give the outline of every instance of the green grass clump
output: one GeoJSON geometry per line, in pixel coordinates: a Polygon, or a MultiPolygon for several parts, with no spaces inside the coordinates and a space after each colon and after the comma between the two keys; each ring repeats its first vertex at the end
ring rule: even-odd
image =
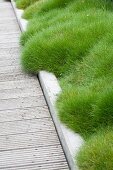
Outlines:
{"type": "MultiPolygon", "coordinates": [[[[37,11],[39,11],[41,6],[44,2],[44,0],[39,0],[41,1],[38,1],[34,3],[26,8],[23,14],[23,18],[25,19],[29,19],[33,18],[33,17],[37,11]]],[[[36,18],[35,19],[36,21],[36,18]]]]}
{"type": "MultiPolygon", "coordinates": [[[[95,10],[88,10],[81,12],[80,12],[75,15],[75,13],[67,10],[61,9],[63,10],[57,10],[51,11],[46,14],[40,15],[37,17],[32,19],[29,24],[28,27],[27,31],[22,34],[21,39],[21,44],[24,45],[28,40],[30,38],[35,34],[49,27],[56,25],[60,25],[64,23],[72,20],[72,25],[76,20],[76,24],[77,28],[79,26],[81,30],[81,26],[83,23],[83,25],[87,23],[87,25],[90,24],[97,22],[99,23],[104,16],[105,14],[107,19],[108,17],[110,20],[109,15],[106,15],[104,11],[98,10],[95,13],[95,10]]],[[[68,23],[67,24],[68,26],[68,23]]]]}
{"type": "Polygon", "coordinates": [[[82,147],[76,158],[77,158],[77,162],[80,170],[113,170],[113,128],[110,128],[110,127],[106,130],[101,130],[96,134],[89,139],[82,147]]]}
{"type": "Polygon", "coordinates": [[[113,84],[112,81],[106,78],[105,80],[101,79],[91,82],[91,84],[90,85],[77,87],[78,86],[73,86],[65,88],[63,92],[60,96],[57,102],[57,106],[59,113],[60,118],[62,122],[63,122],[70,128],[76,132],[80,134],[86,139],[92,134],[99,131],[98,130],[107,126],[113,124],[113,114],[112,103],[113,91],[111,88],[113,84]],[[108,80],[109,86],[107,83],[108,80]]]}
{"type": "Polygon", "coordinates": [[[77,133],[81,134],[84,138],[86,138],[91,135],[91,134],[95,132],[95,125],[93,121],[93,116],[92,112],[93,106],[94,105],[97,98],[97,95],[93,92],[90,90],[82,88],[84,89],[79,89],[72,87],[74,88],[68,88],[65,90],[63,92],[60,96],[60,97],[57,102],[57,107],[59,112],[60,120],[64,123],[70,128],[77,133]]]}
{"type": "Polygon", "coordinates": [[[27,19],[32,18],[34,16],[40,15],[38,14],[40,13],[47,12],[53,9],[63,8],[64,7],[73,0],[69,1],[71,0],[61,0],[63,1],[59,0],[42,0],[39,2],[37,2],[28,7],[24,12],[23,17],[27,19]]]}
{"type": "Polygon", "coordinates": [[[100,11],[100,16],[99,18],[99,13],[97,14],[97,10],[94,14],[92,12],[92,16],[90,12],[90,14],[85,13],[85,11],[83,10],[87,10],[87,7],[90,11],[90,8],[95,12],[95,10],[100,8],[101,10],[110,9],[112,8],[110,1],[108,1],[106,2],[107,4],[105,6],[105,2],[104,0],[100,0],[102,1],[100,2],[96,0],[86,0],[81,2],[77,0],[75,1],[71,1],[74,2],[70,5],[68,5],[66,9],[62,9],[62,11],[60,8],[52,10],[51,10],[47,13],[43,12],[42,15],[39,15],[39,12],[36,16],[37,7],[38,9],[39,7],[42,2],[44,3],[44,1],[39,1],[27,8],[24,13],[23,17],[28,19],[33,17],[34,16],[36,17],[30,21],[28,27],[27,31],[24,33],[23,34],[21,38],[21,44],[24,45],[27,40],[36,33],[40,31],[41,30],[46,29],[46,27],[52,26],[59,23],[64,22],[68,19],[69,20],[70,18],[70,21],[72,16],[73,18],[76,14],[76,19],[75,17],[77,24],[80,20],[80,23],[85,22],[85,19],[87,23],[89,20],[89,25],[91,21],[92,22],[95,22],[95,18],[97,19],[98,17],[98,21],[101,20],[101,13],[100,11]],[[81,13],[82,17],[80,17],[80,13],[83,11],[84,11],[83,14],[81,13]],[[80,12],[78,13],[75,12],[80,12]],[[98,15],[97,17],[96,14],[98,15]]]}
{"type": "Polygon", "coordinates": [[[81,60],[87,53],[90,48],[101,38],[106,34],[113,28],[112,25],[113,25],[111,21],[109,23],[109,14],[107,15],[102,11],[98,11],[93,14],[99,16],[95,19],[95,22],[90,22],[90,26],[88,20],[92,21],[91,20],[92,17],[86,17],[92,15],[93,10],[87,10],[83,15],[80,12],[76,19],[76,14],[69,22],[68,20],[62,23],[60,23],[54,26],[49,27],[43,30],[36,34],[27,42],[23,51],[22,60],[23,67],[28,71],[33,73],[37,73],[40,69],[45,69],[45,70],[54,72],[57,76],[61,76],[61,75],[65,74],[70,66],[74,64],[77,60],[81,60]],[[80,22],[80,21],[84,21],[85,22],[80,22]],[[100,21],[100,17],[101,15],[101,19],[100,21]],[[81,17],[81,20],[77,20],[80,19],[81,17]]]}
{"type": "Polygon", "coordinates": [[[66,7],[67,5],[67,9],[70,11],[78,12],[90,9],[92,8],[95,9],[110,10],[110,9],[112,10],[111,4],[110,0],[108,0],[106,3],[106,0],[99,0],[101,1],[94,0],[90,1],[92,0],[86,0],[82,1],[78,0],[74,1],[74,0],[69,1],[69,0],[40,0],[40,1],[33,4],[27,8],[24,12],[23,16],[25,19],[29,19],[36,15],[36,17],[39,13],[46,12],[52,9],[58,9],[62,7],[66,7]]]}
{"type": "Polygon", "coordinates": [[[32,4],[37,1],[40,1],[38,0],[17,0],[16,3],[17,8],[24,9],[31,5],[32,4]]]}
{"type": "Polygon", "coordinates": [[[113,48],[112,50],[113,42],[113,36],[111,31],[111,34],[106,35],[106,36],[99,41],[92,49],[91,47],[89,54],[84,58],[82,62],[76,64],[72,69],[69,74],[64,77],[63,78],[61,82],[62,88],[64,89],[62,94],[60,96],[58,102],[59,115],[62,121],[75,131],[79,133],[84,137],[88,136],[96,131],[101,127],[104,127],[113,123],[112,97],[113,93],[112,89],[111,88],[113,85],[112,79],[113,75],[113,48]],[[76,90],[79,95],[78,94],[77,96],[75,92],[76,90]],[[66,95],[67,97],[68,95],[68,101],[67,99],[66,95]],[[79,117],[79,122],[78,119],[78,115],[79,117]]]}
{"type": "Polygon", "coordinates": [[[107,10],[111,10],[112,12],[113,7],[111,3],[111,0],[85,0],[81,1],[79,0],[75,0],[75,2],[71,4],[69,4],[71,5],[67,8],[72,11],[78,12],[88,9],[86,10],[91,9],[96,9],[94,10],[98,9],[107,10]]]}
{"type": "Polygon", "coordinates": [[[96,102],[96,108],[94,110],[95,118],[94,116],[96,124],[98,126],[104,127],[109,125],[112,126],[113,124],[113,101],[112,103],[113,99],[113,91],[112,87],[113,83],[112,83],[110,88],[104,89],[104,90],[101,96],[99,96],[98,100],[96,102]]]}
{"type": "MultiPolygon", "coordinates": [[[[57,22],[57,18],[59,18],[58,15],[59,11],[58,10],[54,10],[54,11],[51,12],[51,11],[46,14],[40,15],[39,16],[39,17],[34,18],[31,20],[30,21],[28,24],[27,31],[22,34],[21,37],[21,41],[20,39],[21,45],[25,45],[25,44],[29,39],[33,37],[33,35],[34,35],[40,31],[41,31],[51,26],[52,24],[52,26],[57,24],[58,20],[57,22]],[[53,20],[55,20],[56,18],[56,21],[53,25],[53,20]],[[52,19],[51,17],[52,15],[52,19]]],[[[62,14],[59,14],[61,17],[62,15],[63,20],[64,19],[66,18],[63,18],[62,14]]]]}

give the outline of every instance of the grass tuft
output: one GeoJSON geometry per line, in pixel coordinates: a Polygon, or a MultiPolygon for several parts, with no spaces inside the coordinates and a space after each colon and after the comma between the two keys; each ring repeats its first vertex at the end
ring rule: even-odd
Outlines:
{"type": "Polygon", "coordinates": [[[113,92],[111,88],[112,88],[113,84],[112,80],[113,74],[113,52],[112,48],[113,44],[113,37],[112,33],[111,33],[99,41],[91,50],[88,55],[84,58],[82,62],[76,64],[69,74],[63,77],[61,83],[63,90],[64,88],[63,92],[59,97],[58,101],[59,115],[61,119],[61,120],[74,130],[78,132],[84,136],[87,136],[92,133],[96,131],[101,127],[106,127],[107,125],[111,125],[113,122],[112,98],[113,92]],[[87,96],[89,96],[89,100],[87,104],[89,106],[91,106],[89,111],[88,109],[87,111],[87,106],[83,107],[87,101],[88,100],[87,96]],[[76,89],[79,94],[79,96],[73,95],[71,95],[72,91],[74,94],[75,89],[76,89]],[[77,121],[76,122],[77,116],[78,114],[82,116],[81,120],[77,121]],[[73,121],[73,125],[71,125],[71,119],[70,119],[72,114],[74,114],[73,121]],[[89,94],[93,96],[90,100],[90,98],[89,94]],[[67,107],[69,108],[66,112],[65,108],[67,107]],[[68,100],[66,100],[66,96],[68,96],[68,100]],[[91,114],[90,119],[89,118],[89,114],[90,116],[91,114]],[[86,124],[86,127],[83,125],[86,124]],[[68,124],[68,120],[69,118],[69,122],[68,124]],[[88,119],[90,120],[88,123],[88,119]],[[90,129],[88,128],[91,127],[90,129]],[[79,127],[79,132],[78,130],[79,127]],[[66,122],[67,119],[67,123],[66,122]]]}
{"type": "MultiPolygon", "coordinates": [[[[47,69],[45,70],[50,71],[54,72],[57,76],[60,76],[64,74],[68,69],[71,65],[75,64],[77,60],[81,60],[87,53],[88,51],[97,41],[108,33],[108,31],[112,30],[112,26],[113,24],[108,22],[109,18],[109,14],[108,17],[103,11],[96,11],[94,15],[91,10],[89,10],[82,13],[81,12],[76,16],[69,13],[68,14],[67,18],[62,22],[58,24],[51,26],[47,27],[41,31],[40,32],[41,28],[40,25],[37,29],[38,32],[33,36],[27,42],[23,51],[22,59],[23,67],[28,71],[37,73],[40,69],[47,69]],[[91,22],[92,14],[95,19],[91,22]],[[71,20],[67,19],[71,18],[71,20]],[[91,17],[86,17],[89,16],[91,17]],[[90,21],[90,26],[89,24],[90,21]]],[[[27,34],[26,33],[26,35],[22,41],[23,43],[25,38],[26,40],[27,34]]]]}
{"type": "Polygon", "coordinates": [[[89,139],[83,146],[78,154],[76,158],[77,158],[77,162],[80,170],[113,170],[113,128],[110,127],[106,130],[101,130],[96,134],[89,139]]]}
{"type": "Polygon", "coordinates": [[[41,13],[47,12],[54,9],[57,9],[65,7],[69,4],[71,4],[69,3],[75,0],[61,0],[63,1],[59,0],[40,0],[40,1],[33,4],[26,9],[23,16],[24,18],[29,19],[33,17],[34,16],[40,15],[38,14],[41,13]]]}
{"type": "Polygon", "coordinates": [[[17,8],[21,9],[25,9],[26,8],[37,1],[40,1],[38,0],[16,0],[16,4],[17,8]]]}

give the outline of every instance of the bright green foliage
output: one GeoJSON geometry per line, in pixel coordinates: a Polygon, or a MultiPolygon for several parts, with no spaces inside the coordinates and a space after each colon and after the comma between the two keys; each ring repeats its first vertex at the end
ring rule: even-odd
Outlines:
{"type": "Polygon", "coordinates": [[[37,73],[40,69],[43,69],[54,72],[57,76],[60,76],[66,72],[67,72],[68,68],[76,62],[76,60],[81,60],[95,43],[106,34],[111,30],[113,29],[112,25],[113,25],[111,20],[109,23],[110,18],[109,17],[105,12],[101,11],[96,11],[94,14],[93,10],[89,10],[75,15],[70,14],[72,13],[68,13],[68,17],[67,18],[71,17],[71,20],[67,19],[66,20],[65,22],[57,24],[53,26],[51,26],[36,34],[27,42],[23,51],[22,60],[23,65],[26,70],[37,73]],[[90,19],[94,18],[92,21],[90,19]],[[90,26],[89,24],[90,21],[90,26]]]}
{"type": "Polygon", "coordinates": [[[26,8],[32,4],[37,1],[40,1],[38,0],[16,0],[16,6],[21,9],[25,9],[26,8]]]}
{"type": "Polygon", "coordinates": [[[60,96],[60,97],[57,102],[57,107],[59,111],[59,115],[61,120],[62,121],[70,128],[76,132],[80,134],[85,138],[86,138],[90,135],[95,132],[95,125],[93,121],[93,116],[91,113],[93,108],[93,104],[94,104],[97,97],[95,93],[85,88],[81,89],[73,88],[67,88],[60,96]]]}
{"type": "MultiPolygon", "coordinates": [[[[59,0],[40,0],[40,1],[35,3],[27,8],[24,13],[23,16],[24,18],[29,19],[33,17],[34,15],[35,17],[39,15],[39,13],[42,13],[47,12],[51,10],[60,8],[60,9],[64,7],[73,0],[61,0],[63,1],[59,0]]],[[[55,12],[53,11],[52,11],[53,13],[55,12]]]]}
{"type": "Polygon", "coordinates": [[[110,128],[103,130],[101,130],[96,134],[89,139],[81,149],[77,157],[78,167],[79,165],[79,170],[113,170],[113,128],[108,127],[110,128]]]}
{"type": "MultiPolygon", "coordinates": [[[[47,28],[52,25],[57,24],[57,19],[56,15],[57,15],[59,11],[58,10],[54,10],[54,11],[51,12],[51,10],[49,13],[45,14],[45,13],[42,15],[40,15],[35,18],[34,18],[31,20],[30,21],[27,28],[27,31],[22,34],[21,39],[21,45],[24,45],[31,37],[32,39],[32,36],[42,30],[47,28]],[[56,17],[56,22],[53,24],[54,17],[55,19],[56,17]],[[52,14],[52,19],[51,17],[52,14]]],[[[65,20],[64,16],[63,18],[62,16],[63,20],[65,20]]],[[[61,14],[60,14],[61,16],[63,15],[61,14]]]]}
{"type": "Polygon", "coordinates": [[[69,9],[73,11],[77,11],[76,12],[82,11],[88,9],[86,10],[91,9],[96,9],[94,10],[98,9],[107,10],[112,10],[113,8],[112,3],[111,5],[111,0],[75,0],[75,2],[70,5],[69,9]]]}
{"type": "Polygon", "coordinates": [[[96,9],[109,10],[111,9],[112,11],[111,3],[110,5],[110,0],[108,0],[106,3],[106,0],[99,0],[101,1],[95,0],[86,0],[82,1],[78,0],[61,0],[63,1],[59,0],[40,0],[40,1],[33,4],[26,9],[24,13],[23,17],[27,19],[34,17],[32,16],[36,16],[40,13],[46,12],[52,10],[52,9],[56,9],[60,8],[61,10],[61,7],[66,7],[68,4],[68,6],[67,9],[74,12],[77,12],[89,9],[96,9]],[[68,3],[69,4],[71,5],[69,7],[68,3]]]}
{"type": "Polygon", "coordinates": [[[110,19],[110,15],[108,14],[105,19],[104,15],[106,15],[106,13],[102,11],[98,10],[95,12],[95,10],[89,10],[77,13],[75,16],[75,14],[72,10],[72,12],[67,10],[61,9],[63,10],[57,10],[51,11],[46,14],[46,13],[31,20],[28,26],[28,28],[26,32],[22,34],[21,40],[22,44],[26,44],[24,43],[32,36],[40,31],[52,26],[53,27],[55,25],[60,25],[66,22],[67,23],[67,27],[70,23],[70,25],[74,23],[76,24],[76,27],[80,27],[81,30],[82,28],[82,24],[87,24],[87,26],[92,23],[95,24],[95,22],[98,22],[98,25],[101,24],[100,21],[104,19],[106,23],[106,19],[110,19]],[[93,14],[94,11],[95,13],[93,14]],[[69,20],[69,23],[68,22],[69,20]]]}
{"type": "MultiPolygon", "coordinates": [[[[105,1],[103,1],[104,5],[100,6],[100,1],[97,9],[97,1],[88,1],[91,9],[74,12],[74,10],[70,11],[67,7],[72,8],[73,5],[70,5],[63,9],[55,10],[48,12],[38,16],[32,20],[28,26],[28,30],[22,35],[21,40],[21,44],[25,45],[22,55],[22,63],[23,67],[27,72],[36,73],[41,70],[46,70],[55,73],[59,77],[61,77],[61,84],[63,89],[63,93],[60,96],[57,104],[59,112],[59,115],[62,121],[75,131],[81,134],[86,137],[98,130],[99,126],[105,126],[107,122],[112,121],[111,116],[112,118],[111,112],[107,119],[102,117],[102,114],[99,115],[100,110],[100,106],[103,100],[103,95],[106,102],[107,100],[107,92],[112,84],[113,64],[113,52],[112,48],[113,44],[113,25],[112,20],[113,16],[112,12],[104,10],[109,8],[107,3],[105,9],[105,1]],[[92,7],[94,3],[94,9],[92,7]],[[105,94],[104,89],[106,92],[105,94]]],[[[108,107],[107,112],[109,109],[110,103],[104,105],[108,107]]],[[[77,6],[81,5],[76,1],[77,6]]],[[[74,5],[73,9],[75,9],[74,5]]]]}
{"type": "Polygon", "coordinates": [[[27,19],[31,19],[35,14],[36,12],[40,11],[40,9],[44,2],[44,0],[40,0],[36,2],[26,8],[23,15],[23,18],[27,19]]]}
{"type": "Polygon", "coordinates": [[[87,57],[84,58],[82,62],[74,66],[74,67],[68,76],[65,76],[62,80],[62,87],[64,88],[64,92],[61,95],[58,101],[59,114],[61,118],[62,122],[63,121],[70,127],[74,130],[80,133],[84,136],[88,135],[93,132],[98,130],[101,127],[108,126],[106,125],[111,125],[113,122],[113,117],[112,100],[113,92],[111,88],[112,88],[113,84],[112,80],[113,74],[113,47],[112,49],[113,43],[113,34],[108,33],[103,39],[102,39],[92,48],[87,57]],[[73,124],[69,123],[68,125],[68,121],[71,122],[71,118],[73,114],[75,118],[74,120],[73,118],[73,124]],[[78,113],[81,117],[81,120],[77,121],[77,117],[78,113]],[[79,96],[79,97],[75,95],[75,88],[79,96]],[[66,99],[66,94],[68,97],[68,102],[66,99]],[[68,110],[67,112],[65,108],[68,106],[68,110]],[[86,108],[90,106],[90,110],[86,110],[88,109],[86,108]],[[91,121],[89,121],[89,114],[91,118],[91,121]],[[87,104],[87,106],[86,105],[87,100],[89,100],[87,104]],[[87,120],[87,125],[86,122],[86,118],[87,120]],[[88,128],[91,127],[90,129],[88,128]]]}
{"type": "Polygon", "coordinates": [[[82,0],[84,1],[76,0],[46,0],[42,1],[40,0],[27,8],[23,17],[31,19],[29,23],[27,31],[21,36],[21,43],[23,47],[22,56],[22,66],[25,71],[36,74],[41,70],[44,70],[52,72],[59,78],[62,88],[62,92],[59,96],[56,104],[61,121],[65,123],[68,127],[82,135],[86,139],[86,143],[81,150],[77,158],[80,170],[113,170],[113,150],[111,150],[113,135],[111,130],[107,127],[113,127],[113,89],[112,91],[113,83],[113,11],[113,5],[111,0],[82,0]],[[99,131],[99,129],[108,129],[104,130],[99,131]]]}

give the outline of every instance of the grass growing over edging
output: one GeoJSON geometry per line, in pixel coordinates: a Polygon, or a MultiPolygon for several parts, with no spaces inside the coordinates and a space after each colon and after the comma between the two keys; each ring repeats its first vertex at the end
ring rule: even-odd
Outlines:
{"type": "Polygon", "coordinates": [[[44,2],[45,1],[41,0],[39,1],[38,1],[34,3],[26,8],[23,14],[23,18],[25,19],[29,19],[33,18],[34,14],[35,16],[36,10],[37,12],[40,8],[40,7],[44,2]]]}
{"type": "Polygon", "coordinates": [[[95,10],[89,10],[81,12],[78,12],[75,17],[75,12],[69,10],[65,10],[63,9],[61,10],[57,10],[51,11],[46,14],[40,15],[36,18],[32,19],[29,24],[28,27],[27,31],[21,36],[21,44],[24,45],[31,36],[32,38],[32,36],[40,31],[52,26],[62,24],[71,20],[72,20],[72,24],[74,22],[76,22],[76,26],[82,28],[81,26],[83,23],[83,25],[87,23],[87,24],[91,24],[93,21],[93,23],[97,22],[101,22],[101,17],[102,19],[105,14],[107,19],[109,16],[110,15],[106,15],[103,11],[97,10],[95,13],[95,10]]]}
{"type": "Polygon", "coordinates": [[[21,45],[25,45],[25,44],[29,39],[33,37],[33,35],[34,35],[40,31],[42,31],[42,30],[47,28],[48,27],[52,25],[57,24],[57,20],[56,23],[52,24],[54,23],[52,22],[54,18],[58,18],[55,16],[57,16],[59,12],[58,10],[53,10],[55,11],[51,11],[46,14],[44,13],[43,15],[39,15],[39,17],[36,17],[35,19],[35,17],[31,20],[30,21],[28,24],[27,31],[25,32],[21,35],[21,39],[20,42],[21,40],[21,45]],[[52,14],[52,19],[51,17],[52,14]]]}
{"type": "Polygon", "coordinates": [[[71,21],[66,21],[58,25],[58,24],[54,26],[47,28],[42,31],[38,33],[27,42],[23,51],[22,59],[23,67],[28,71],[36,73],[40,70],[44,69],[48,71],[52,71],[54,73],[58,76],[60,76],[66,72],[71,65],[75,64],[76,60],[79,60],[84,57],[90,48],[101,38],[111,30],[113,29],[112,22],[108,23],[109,17],[109,13],[108,15],[103,11],[97,11],[94,13],[93,10],[87,10],[83,16],[81,12],[78,16],[77,14],[77,19],[79,18],[81,20],[76,20],[76,16],[71,19],[71,21]],[[99,16],[94,18],[95,22],[91,22],[91,18],[86,16],[92,15],[92,12],[96,15],[99,16]],[[90,22],[90,26],[89,24],[88,20],[88,18],[90,22]],[[81,21],[85,21],[83,22],[79,22],[81,21]],[[100,20],[101,17],[101,22],[100,20]]]}
{"type": "MultiPolygon", "coordinates": [[[[62,122],[63,121],[71,128],[84,136],[86,136],[94,132],[98,129],[97,123],[95,126],[95,117],[91,115],[96,114],[96,109],[97,105],[96,101],[98,101],[97,98],[101,98],[101,95],[103,95],[103,90],[101,85],[103,84],[103,88],[107,88],[106,81],[108,78],[105,77],[105,81],[101,80],[93,80],[101,77],[102,75],[105,76],[105,72],[109,70],[107,65],[111,65],[112,55],[112,46],[109,44],[108,39],[112,44],[112,33],[113,27],[112,20],[113,16],[112,12],[100,10],[91,8],[90,10],[78,12],[76,14],[67,10],[61,10],[66,12],[62,14],[59,13],[56,17],[56,10],[52,19],[50,18],[52,11],[47,14],[44,18],[39,16],[39,20],[38,24],[31,24],[28,29],[29,31],[24,34],[23,39],[24,45],[26,41],[25,49],[23,52],[23,56],[22,61],[25,69],[29,72],[37,73],[40,70],[44,69],[55,73],[57,76],[62,77],[66,74],[70,75],[63,79],[67,85],[71,84],[71,91],[66,89],[58,103],[60,107],[59,106],[59,111],[62,122]],[[76,62],[80,61],[84,56],[85,58],[79,67],[76,62]],[[111,56],[110,60],[106,60],[107,55],[110,57],[111,56]],[[76,98],[76,88],[79,94],[76,98]],[[65,101],[69,95],[69,102],[65,101]],[[74,73],[71,68],[74,64],[74,73]],[[87,112],[89,116],[84,117],[87,112]],[[107,49],[111,53],[106,53],[107,49]],[[102,56],[99,61],[98,56],[102,56]],[[69,76],[69,82],[67,80],[69,76]],[[105,71],[103,72],[103,67],[105,71]],[[64,110],[66,109],[68,105],[68,109],[64,110]],[[67,69],[70,68],[70,71],[67,69]],[[77,119],[77,115],[79,116],[77,119]],[[79,104],[75,103],[78,102],[79,104]],[[105,43],[108,42],[108,44],[105,43]],[[94,127],[97,126],[97,128],[94,127]]],[[[33,22],[36,20],[34,18],[33,22]]],[[[111,81],[109,83],[111,86],[111,81]]]]}
{"type": "Polygon", "coordinates": [[[57,102],[57,107],[59,112],[60,120],[64,123],[70,128],[77,133],[78,133],[83,136],[82,137],[86,138],[91,135],[91,134],[95,132],[95,129],[94,124],[92,120],[93,120],[93,116],[91,113],[93,106],[94,103],[97,98],[97,96],[89,90],[89,91],[85,89],[78,89],[73,87],[72,89],[67,88],[69,89],[64,90],[57,102]]]}
{"type": "MultiPolygon", "coordinates": [[[[47,24],[47,26],[50,26],[55,24],[59,24],[63,20],[66,21],[66,20],[69,15],[70,12],[70,18],[72,13],[74,14],[72,15],[77,15],[76,11],[77,12],[80,12],[86,10],[87,8],[90,9],[90,8],[95,10],[101,8],[99,9],[106,10],[106,9],[111,11],[112,7],[109,1],[106,2],[106,7],[105,4],[105,0],[98,1],[96,0],[88,0],[82,1],[82,3],[81,4],[79,0],[75,0],[77,1],[72,1],[73,3],[69,5],[68,5],[66,9],[60,9],[52,10],[47,13],[41,13],[44,15],[39,15],[39,13],[37,11],[36,6],[43,1],[40,1],[36,3],[37,5],[33,4],[33,6],[31,5],[28,9],[28,13],[25,9],[24,17],[27,18],[31,18],[35,15],[36,17],[32,20],[30,22],[28,27],[27,32],[24,33],[21,39],[24,45],[24,43],[25,39],[29,39],[32,36],[37,32],[39,31],[39,27],[41,31],[41,29],[45,29],[47,24]],[[63,19],[59,19],[59,17],[63,19]],[[49,20],[48,18],[49,15],[49,20]],[[58,11],[58,15],[57,13],[58,11]],[[37,12],[37,16],[36,14],[37,12]],[[42,18],[42,22],[41,20],[42,18]]],[[[76,21],[80,20],[81,18],[76,19],[76,21]]],[[[92,18],[92,21],[95,22],[94,18],[92,18]]],[[[87,18],[91,17],[87,15],[86,18],[87,18]]],[[[90,16],[93,17],[93,16],[94,15],[90,16]]],[[[39,9],[39,6],[38,7],[39,9]]],[[[84,17],[85,19],[85,16],[84,17]]]]}
{"type": "MultiPolygon", "coordinates": [[[[32,12],[34,12],[33,18],[30,22],[27,32],[23,34],[21,41],[23,48],[22,63],[26,71],[36,73],[41,70],[47,70],[55,73],[60,79],[63,91],[58,100],[57,105],[60,118],[65,124],[76,132],[80,133],[86,140],[87,147],[78,154],[78,164],[81,170],[85,170],[84,168],[91,170],[99,170],[103,168],[111,170],[113,166],[112,160],[104,148],[105,146],[110,152],[110,145],[107,143],[106,132],[109,136],[109,144],[111,141],[111,131],[105,132],[104,131],[97,132],[101,129],[105,129],[113,124],[113,108],[112,110],[113,92],[112,88],[113,84],[112,78],[113,76],[113,26],[112,22],[113,18],[112,8],[113,8],[110,0],[103,0],[99,1],[95,0],[85,0],[80,3],[80,1],[76,0],[67,5],[61,9],[57,7],[48,9],[44,12],[40,10],[37,13],[35,7],[32,12]],[[90,136],[93,145],[89,145],[90,136]],[[97,150],[93,151],[94,146],[97,146],[97,150]],[[105,155],[101,154],[104,149],[105,155]],[[102,140],[105,134],[105,141],[102,140]],[[95,155],[96,153],[99,157],[99,159],[95,155]],[[106,165],[103,163],[105,159],[106,165]],[[84,157],[86,153],[86,160],[84,157]],[[98,144],[101,143],[102,147],[98,144]],[[56,13],[58,8],[58,14],[56,13]],[[94,137],[91,137],[94,133],[94,137]],[[101,138],[98,138],[100,134],[101,138]],[[97,141],[95,142],[96,138],[97,136],[97,141]],[[90,155],[94,153],[94,156],[90,155]]],[[[32,17],[31,13],[29,17],[32,17]]]]}
{"type": "Polygon", "coordinates": [[[111,88],[113,85],[112,79],[113,75],[113,48],[112,50],[113,42],[113,33],[108,35],[99,41],[91,50],[88,56],[83,59],[82,63],[76,65],[76,68],[74,67],[70,74],[62,79],[62,87],[64,90],[60,97],[58,101],[59,114],[62,121],[68,125],[69,127],[83,135],[85,137],[92,133],[96,131],[101,127],[108,126],[106,125],[111,125],[113,122],[112,98],[113,92],[111,88]],[[76,94],[76,90],[77,92],[79,95],[76,94]],[[68,95],[68,101],[67,99],[66,95],[67,97],[68,95]]]}
{"type": "Polygon", "coordinates": [[[66,7],[69,2],[70,6],[68,5],[67,9],[74,12],[79,12],[85,10],[92,9],[90,8],[97,9],[108,10],[112,9],[112,8],[109,1],[106,2],[106,0],[99,0],[101,1],[94,0],[90,1],[92,0],[87,0],[83,1],[77,0],[76,1],[72,0],[71,1],[67,0],[47,0],[43,1],[40,1],[33,4],[27,8],[24,12],[23,17],[27,19],[29,19],[36,15],[37,15],[42,12],[48,11],[53,9],[57,9],[62,7],[66,7]]]}
{"type": "Polygon", "coordinates": [[[78,165],[80,170],[113,170],[113,128],[108,127],[110,128],[103,130],[100,131],[89,139],[81,149],[77,157],[77,159],[78,165]]]}
{"type": "Polygon", "coordinates": [[[41,3],[38,3],[38,2],[27,8],[24,13],[23,17],[28,19],[29,18],[33,18],[31,17],[40,13],[47,12],[49,11],[49,10],[61,8],[65,7],[66,5],[72,1],[75,1],[73,0],[41,0],[41,3]]]}
{"type": "Polygon", "coordinates": [[[105,80],[96,80],[96,82],[93,81],[89,86],[82,87],[84,86],[79,87],[73,86],[69,89],[69,87],[65,88],[62,94],[58,100],[57,105],[59,112],[60,119],[70,128],[76,132],[80,134],[86,139],[93,133],[97,132],[101,127],[105,127],[109,125],[112,125],[113,121],[113,116],[112,103],[113,89],[112,91],[111,87],[113,84],[110,80],[106,78],[105,80]],[[109,85],[105,82],[108,81],[109,85]]]}
{"type": "Polygon", "coordinates": [[[41,1],[39,0],[16,0],[16,4],[17,8],[24,9],[31,5],[32,4],[37,1],[41,1]]]}

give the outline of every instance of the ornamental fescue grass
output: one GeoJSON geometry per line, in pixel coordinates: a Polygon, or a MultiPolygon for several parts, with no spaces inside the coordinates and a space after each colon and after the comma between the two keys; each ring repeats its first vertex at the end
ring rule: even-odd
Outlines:
{"type": "Polygon", "coordinates": [[[64,76],[61,81],[62,88],[64,89],[62,94],[61,95],[58,100],[58,103],[59,115],[62,121],[66,123],[68,125],[68,121],[72,122],[71,121],[72,118],[73,120],[73,125],[71,122],[69,125],[74,130],[81,134],[85,137],[88,136],[93,132],[98,131],[99,127],[106,126],[113,123],[113,113],[112,106],[113,106],[110,102],[111,97],[112,98],[113,93],[112,89],[113,83],[112,79],[113,75],[113,48],[112,50],[113,42],[113,37],[112,33],[108,33],[106,36],[97,43],[94,46],[88,54],[82,61],[73,66],[72,71],[70,71],[70,74],[64,76]],[[78,121],[78,116],[82,119],[78,121]],[[68,107],[68,111],[66,113],[66,111],[67,106],[68,107]],[[91,109],[87,110],[87,107],[90,108],[91,109]],[[67,97],[68,95],[68,101],[67,99],[66,95],[67,97]],[[86,120],[87,118],[87,124],[86,122],[85,118],[86,120]],[[79,94],[78,98],[77,94],[79,94]],[[89,120],[89,116],[90,114],[90,118],[89,120]],[[87,115],[86,117],[84,116],[87,115]],[[74,120],[73,118],[74,115],[74,120]],[[87,102],[87,106],[86,105],[87,102]]]}
{"type": "Polygon", "coordinates": [[[79,170],[113,170],[113,128],[109,127],[108,129],[102,130],[101,130],[96,134],[89,139],[81,149],[77,157],[78,167],[79,165],[79,170]]]}
{"type": "Polygon", "coordinates": [[[54,9],[62,8],[66,6],[68,6],[66,5],[72,1],[74,0],[69,1],[71,0],[40,0],[40,1],[35,3],[26,9],[24,13],[23,17],[28,19],[34,16],[35,14],[35,16],[39,15],[39,13],[47,12],[54,9]]]}
{"type": "MultiPolygon", "coordinates": [[[[41,0],[34,3],[25,10],[23,17],[29,19],[28,30],[21,35],[22,54],[21,61],[23,68],[26,72],[36,74],[41,70],[45,70],[54,73],[58,78],[62,88],[62,92],[59,96],[56,105],[58,110],[58,114],[62,122],[66,124],[66,126],[78,133],[87,141],[79,153],[77,159],[80,170],[112,170],[113,168],[112,157],[110,160],[109,151],[112,156],[111,150],[113,123],[113,82],[113,21],[113,2],[110,0],[86,0],[82,1],[78,0],[41,0]],[[105,151],[105,155],[101,154],[105,151]],[[104,136],[105,136],[105,140],[103,141],[104,136]],[[106,149],[106,148],[108,149],[108,154],[106,149]],[[108,136],[109,140],[107,142],[108,136]]],[[[23,0],[16,0],[19,1],[23,0]]]]}
{"type": "Polygon", "coordinates": [[[25,19],[30,19],[34,17],[32,16],[34,16],[36,11],[39,11],[44,2],[43,0],[40,0],[36,2],[26,8],[24,12],[23,17],[25,19]]]}
{"type": "Polygon", "coordinates": [[[41,31],[40,31],[27,41],[27,42],[23,51],[22,63],[23,63],[25,69],[32,72],[36,73],[40,70],[44,69],[53,72],[58,76],[64,75],[66,71],[67,72],[70,67],[76,63],[76,61],[80,60],[87,55],[88,52],[95,44],[98,41],[109,32],[112,31],[113,27],[112,21],[110,21],[111,17],[110,19],[109,13],[108,15],[103,11],[99,11],[87,10],[89,11],[81,12],[75,16],[70,14],[72,13],[68,13],[68,16],[64,22],[60,22],[41,31]],[[91,21],[91,15],[93,15],[94,20],[91,21]],[[95,17],[94,19],[94,15],[96,15],[95,17]]]}
{"type": "Polygon", "coordinates": [[[32,4],[37,1],[41,1],[39,0],[16,0],[16,6],[21,9],[25,9],[26,8],[32,4]]]}

